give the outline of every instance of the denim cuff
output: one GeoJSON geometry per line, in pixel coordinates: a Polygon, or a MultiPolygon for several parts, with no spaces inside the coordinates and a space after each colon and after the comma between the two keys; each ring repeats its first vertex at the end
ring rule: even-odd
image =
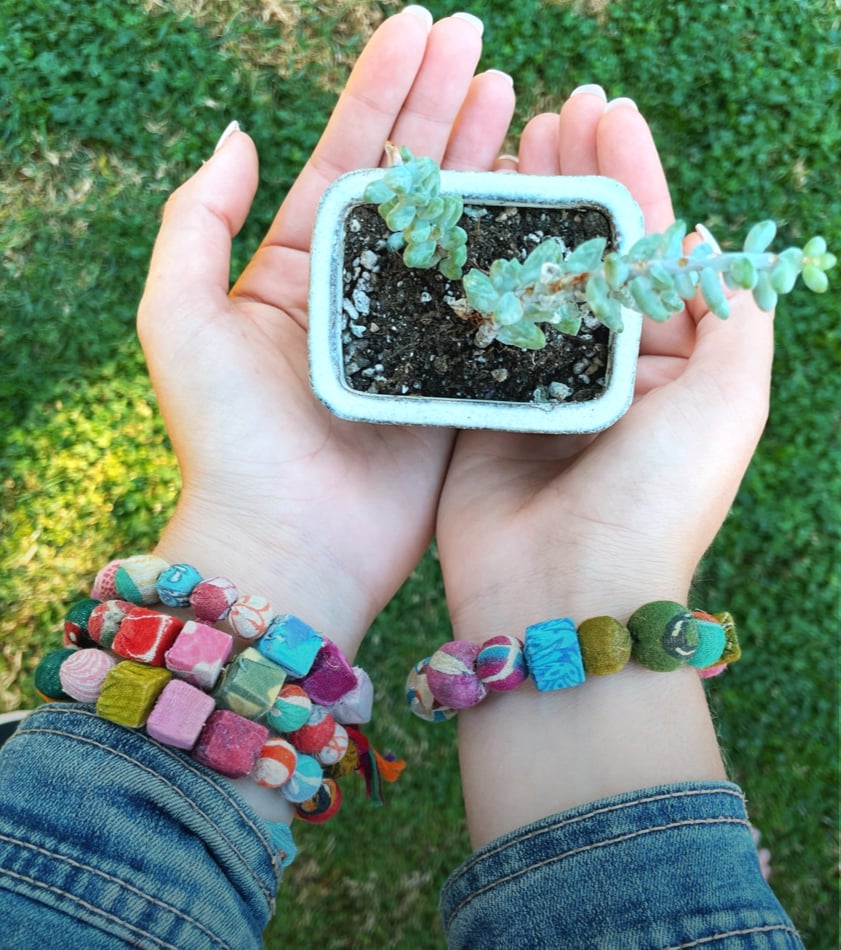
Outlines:
{"type": "Polygon", "coordinates": [[[180,752],[154,742],[145,735],[98,718],[90,706],[55,704],[43,706],[22,723],[0,754],[0,916],[8,946],[51,945],[88,950],[123,943],[135,946],[190,948],[229,947],[239,950],[262,946],[261,935],[273,912],[282,869],[263,825],[230,784],[180,752]]]}
{"type": "Polygon", "coordinates": [[[609,798],[542,819],[493,841],[478,850],[444,884],[441,902],[442,920],[449,947],[511,950],[515,948],[657,948],[720,947],[803,948],[795,929],[762,876],[742,792],[729,782],[666,785],[609,798]]]}

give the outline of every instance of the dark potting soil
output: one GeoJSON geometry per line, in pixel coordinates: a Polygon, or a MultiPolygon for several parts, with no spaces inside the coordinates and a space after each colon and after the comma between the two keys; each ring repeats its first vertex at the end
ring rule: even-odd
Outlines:
{"type": "MultiPolygon", "coordinates": [[[[344,341],[345,378],[351,388],[368,393],[480,399],[512,402],[587,401],[604,392],[609,330],[586,315],[579,334],[571,337],[543,324],[548,343],[542,351],[524,350],[494,341],[483,349],[474,345],[476,325],[456,314],[446,301],[464,296],[460,281],[449,281],[436,270],[406,269],[400,255],[384,247],[389,234],[374,205],[362,204],[351,210],[346,227],[344,270],[344,341]]],[[[591,237],[605,236],[610,250],[613,238],[608,217],[594,209],[544,209],[527,207],[488,206],[467,209],[460,223],[468,233],[468,266],[487,270],[495,258],[523,258],[547,237],[559,237],[572,249],[591,237]]]]}

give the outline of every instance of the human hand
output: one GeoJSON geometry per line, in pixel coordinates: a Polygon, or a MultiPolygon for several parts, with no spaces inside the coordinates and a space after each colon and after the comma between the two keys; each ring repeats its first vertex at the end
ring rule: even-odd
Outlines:
{"type": "Polygon", "coordinates": [[[419,559],[432,534],[437,499],[453,437],[450,431],[367,426],[339,421],[313,398],[308,383],[306,328],[310,231],[321,192],[341,172],[378,165],[389,137],[452,168],[488,169],[496,159],[514,108],[511,81],[495,70],[473,76],[481,51],[481,32],[471,19],[456,15],[433,25],[424,10],[410,8],[384,22],[361,55],[318,146],[283,203],[261,247],[229,293],[230,241],[243,225],[257,187],[257,158],[251,139],[236,131],[198,172],[171,197],[166,208],[138,318],[139,333],[184,481],[177,510],[158,547],[164,557],[192,563],[204,574],[229,575],[243,591],[270,597],[276,608],[301,615],[352,655],[369,625],[419,559]]]}
{"type": "MultiPolygon", "coordinates": [[[[540,436],[467,431],[459,434],[440,502],[437,536],[455,635],[481,639],[499,633],[520,635],[527,624],[562,615],[581,620],[606,613],[623,620],[642,603],[661,598],[684,602],[697,564],[727,514],[766,420],[772,355],[772,318],[756,308],[749,293],[741,291],[731,299],[733,314],[727,322],[710,315],[700,297],[665,325],[645,320],[634,405],[615,426],[595,436],[540,436]]],[[[624,182],[642,207],[648,232],[663,230],[674,220],[667,185],[647,124],[632,103],[622,99],[606,110],[603,97],[587,88],[567,101],[559,115],[541,115],[530,121],[521,139],[519,170],[526,173],[607,175],[624,182]]]]}
{"type": "MultiPolygon", "coordinates": [[[[438,546],[455,637],[480,642],[499,633],[522,637],[527,625],[566,615],[576,622],[604,614],[624,621],[640,605],[662,598],[685,603],[692,575],[726,515],[766,419],[772,350],[772,322],[744,291],[731,299],[732,316],[725,323],[709,313],[699,298],[666,324],[645,323],[634,405],[616,425],[595,436],[542,436],[487,432],[459,433],[438,508],[438,546]]],[[[699,677],[691,668],[664,675],[630,664],[617,675],[590,678],[577,688],[541,693],[529,686],[489,699],[459,716],[459,750],[464,798],[472,841],[476,847],[537,819],[624,792],[690,781],[721,781],[725,773],[699,677]]],[[[668,188],[648,126],[634,106],[620,100],[608,111],[602,96],[584,93],[570,97],[558,116],[538,116],[523,131],[519,167],[526,173],[603,174],[622,181],[642,206],[648,231],[661,231],[673,221],[668,188]]]]}

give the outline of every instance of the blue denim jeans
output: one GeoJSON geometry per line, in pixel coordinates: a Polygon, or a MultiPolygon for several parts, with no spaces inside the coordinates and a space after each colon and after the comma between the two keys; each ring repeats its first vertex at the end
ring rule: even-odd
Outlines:
{"type": "Polygon", "coordinates": [[[484,846],[453,874],[443,887],[441,911],[449,947],[488,950],[543,948],[578,950],[663,950],[667,948],[734,948],[801,948],[804,944],[762,876],[742,794],[730,783],[695,783],[656,788],[618,796],[543,819],[484,846]]]}
{"type": "Polygon", "coordinates": [[[262,932],[272,915],[282,871],[262,824],[226,781],[180,753],[153,742],[143,735],[99,719],[88,706],[45,705],[24,721],[0,752],[0,946],[5,950],[55,947],[64,950],[110,950],[119,945],[180,950],[211,947],[244,950],[262,946],[262,932]]]}
{"type": "MultiPolygon", "coordinates": [[[[228,783],[180,753],[95,716],[89,707],[52,703],[30,716],[0,751],[0,946],[5,950],[58,947],[64,950],[110,950],[119,945],[180,950],[260,948],[262,932],[273,913],[282,871],[262,823],[228,783]]],[[[451,947],[630,950],[673,947],[758,948],[801,947],[796,932],[761,876],[740,791],[726,784],[676,786],[621,796],[540,821],[491,843],[472,856],[446,883],[442,899],[444,926],[451,947]]]]}

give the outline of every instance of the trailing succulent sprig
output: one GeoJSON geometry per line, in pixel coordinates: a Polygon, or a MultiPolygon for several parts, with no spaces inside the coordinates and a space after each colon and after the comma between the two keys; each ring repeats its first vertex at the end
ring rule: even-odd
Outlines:
{"type": "Polygon", "coordinates": [[[378,204],[378,212],[393,233],[388,243],[391,250],[402,250],[405,264],[409,267],[426,269],[437,265],[440,272],[449,279],[460,279],[466,259],[466,232],[458,224],[463,208],[462,197],[456,194],[440,195],[440,168],[432,158],[415,158],[407,147],[397,148],[387,143],[386,152],[390,166],[383,177],[369,184],[364,193],[364,200],[378,204]]]}
{"type": "MultiPolygon", "coordinates": [[[[526,349],[542,349],[547,342],[540,324],[552,325],[565,334],[577,334],[584,316],[590,313],[610,329],[621,333],[623,306],[661,322],[684,309],[684,303],[700,291],[711,312],[724,319],[730,311],[724,287],[750,289],[759,308],[773,310],[779,296],[791,291],[800,275],[808,288],[820,294],[828,288],[827,272],[837,261],[820,235],[810,239],[803,248],[791,247],[779,253],[768,250],[777,230],[773,221],[765,220],[751,228],[740,251],[724,252],[704,226],[696,228],[702,239],[687,255],[683,249],[686,225],[678,220],[663,233],[643,236],[625,253],[606,252],[606,238],[596,237],[571,250],[557,237],[542,242],[523,259],[494,260],[487,273],[473,267],[463,278],[465,297],[450,304],[459,315],[480,322],[475,343],[485,347],[494,340],[526,349]]],[[[404,249],[404,260],[410,268],[436,266],[449,279],[460,279],[466,258],[466,233],[456,224],[463,210],[460,196],[440,195],[439,167],[431,158],[414,158],[408,150],[386,146],[391,159],[400,161],[366,189],[365,199],[379,203],[379,212],[394,233],[389,246],[404,249]]]]}
{"type": "Polygon", "coordinates": [[[700,226],[703,239],[687,256],[682,248],[687,226],[679,220],[663,233],[643,236],[627,253],[605,252],[606,242],[602,237],[591,239],[570,252],[558,238],[542,242],[521,262],[517,260],[494,261],[488,274],[474,268],[463,279],[466,299],[457,303],[458,312],[466,316],[478,311],[483,320],[476,342],[485,346],[494,339],[523,348],[538,349],[545,345],[545,336],[538,324],[554,325],[563,333],[576,334],[587,311],[615,332],[621,331],[623,306],[661,322],[684,309],[684,301],[693,298],[699,289],[709,309],[720,318],[728,318],[730,310],[724,287],[750,289],[758,306],[765,311],[775,308],[778,296],[790,292],[801,273],[807,288],[820,293],[828,288],[827,272],[835,263],[835,256],[827,252],[825,239],[815,236],[803,248],[791,247],[777,254],[767,250],[777,231],[773,221],[762,221],[750,230],[741,251],[723,252],[706,229],[700,226]]]}

